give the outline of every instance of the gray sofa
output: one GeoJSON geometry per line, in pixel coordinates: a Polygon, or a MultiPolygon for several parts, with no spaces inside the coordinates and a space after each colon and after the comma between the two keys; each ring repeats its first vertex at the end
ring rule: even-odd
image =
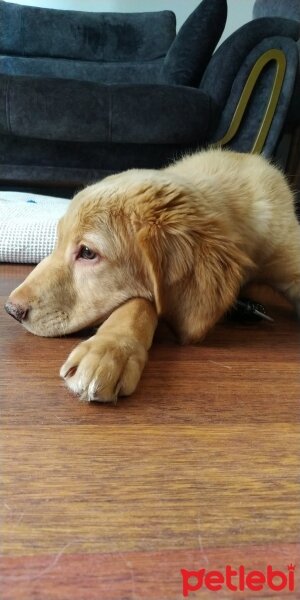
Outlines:
{"type": "MultiPolygon", "coordinates": [[[[46,9],[17,5],[0,0],[0,187],[4,188],[45,190],[70,196],[77,188],[111,173],[133,167],[160,167],[185,152],[227,139],[228,129],[232,131],[235,113],[249,75],[260,57],[275,48],[284,55],[286,63],[283,80],[272,121],[264,141],[263,150],[268,157],[273,153],[282,129],[293,93],[298,57],[296,41],[299,37],[299,26],[295,22],[279,18],[259,19],[248,24],[231,36],[213,53],[225,26],[227,11],[227,0],[204,0],[191,15],[176,35],[175,15],[170,11],[131,14],[119,13],[92,13],[46,9]]],[[[241,151],[251,151],[267,106],[276,68],[274,61],[270,60],[265,66],[245,107],[243,117],[237,131],[229,138],[228,145],[241,151]]]]}

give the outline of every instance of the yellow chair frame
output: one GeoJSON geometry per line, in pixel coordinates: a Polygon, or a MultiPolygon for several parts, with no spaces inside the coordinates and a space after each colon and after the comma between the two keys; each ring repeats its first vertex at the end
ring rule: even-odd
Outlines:
{"type": "Polygon", "coordinates": [[[276,70],[272,88],[268,103],[255,140],[251,152],[254,153],[261,153],[270,129],[275,112],[279,99],[286,71],[286,58],[284,52],[278,49],[270,49],[261,55],[255,64],[250,73],[247,80],[233,116],[229,127],[223,138],[214,145],[218,146],[222,146],[231,141],[236,134],[239,128],[249,102],[254,88],[262,71],[267,64],[273,61],[276,61],[276,70]]]}

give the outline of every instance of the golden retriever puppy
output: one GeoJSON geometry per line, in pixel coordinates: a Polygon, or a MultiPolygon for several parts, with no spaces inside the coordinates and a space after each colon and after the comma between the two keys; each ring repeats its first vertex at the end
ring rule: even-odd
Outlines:
{"type": "Polygon", "coordinates": [[[58,239],[53,253],[36,267],[21,286],[13,291],[6,305],[6,310],[21,322],[28,331],[41,336],[60,336],[88,326],[101,325],[95,335],[75,348],[61,369],[61,375],[73,392],[88,400],[110,401],[134,391],[140,378],[159,317],[167,319],[182,343],[198,342],[234,303],[242,286],[251,280],[263,280],[284,293],[300,314],[300,227],[295,214],[292,194],[282,173],[260,156],[235,153],[218,149],[198,153],[184,158],[162,170],[132,170],[109,177],[85,189],[76,195],[58,226],[58,239]]]}

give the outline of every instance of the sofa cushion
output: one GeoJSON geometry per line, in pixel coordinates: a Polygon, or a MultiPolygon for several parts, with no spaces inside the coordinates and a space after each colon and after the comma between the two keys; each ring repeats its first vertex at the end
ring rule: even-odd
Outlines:
{"type": "Polygon", "coordinates": [[[36,58],[8,56],[0,56],[0,74],[17,75],[21,75],[58,78],[65,79],[74,79],[80,81],[88,81],[107,84],[114,83],[155,83],[160,81],[160,72],[162,60],[139,62],[108,62],[108,63],[62,59],[36,58]]]}
{"type": "Polygon", "coordinates": [[[24,56],[71,58],[82,60],[98,61],[153,60],[165,55],[176,34],[176,19],[174,13],[167,11],[143,13],[103,13],[47,9],[10,3],[0,0],[0,54],[10,54],[24,56]]]}
{"type": "Polygon", "coordinates": [[[112,143],[141,143],[150,144],[177,143],[185,144],[196,140],[200,142],[206,139],[215,123],[215,108],[208,95],[197,89],[180,86],[176,86],[176,94],[173,86],[161,85],[100,85],[88,82],[79,82],[72,80],[35,78],[0,75],[0,133],[35,138],[72,141],[112,143]]]}
{"type": "Polygon", "coordinates": [[[222,34],[226,22],[227,14],[227,4],[226,0],[203,0],[202,2],[188,18],[181,28],[169,50],[165,58],[162,70],[162,80],[168,83],[173,84],[195,86],[199,84],[203,73],[222,34]]]}

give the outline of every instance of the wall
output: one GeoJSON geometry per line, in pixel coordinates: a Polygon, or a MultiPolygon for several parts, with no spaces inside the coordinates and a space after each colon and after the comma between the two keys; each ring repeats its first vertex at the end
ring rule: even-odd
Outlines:
{"type": "MultiPolygon", "coordinates": [[[[79,10],[96,11],[136,12],[167,9],[173,10],[176,14],[179,27],[185,19],[200,2],[200,0],[121,0],[20,0],[22,1],[14,0],[16,3],[51,8],[59,8],[79,10]]],[[[251,19],[254,0],[227,0],[228,4],[228,18],[226,28],[222,38],[225,38],[243,24],[251,19]]]]}

